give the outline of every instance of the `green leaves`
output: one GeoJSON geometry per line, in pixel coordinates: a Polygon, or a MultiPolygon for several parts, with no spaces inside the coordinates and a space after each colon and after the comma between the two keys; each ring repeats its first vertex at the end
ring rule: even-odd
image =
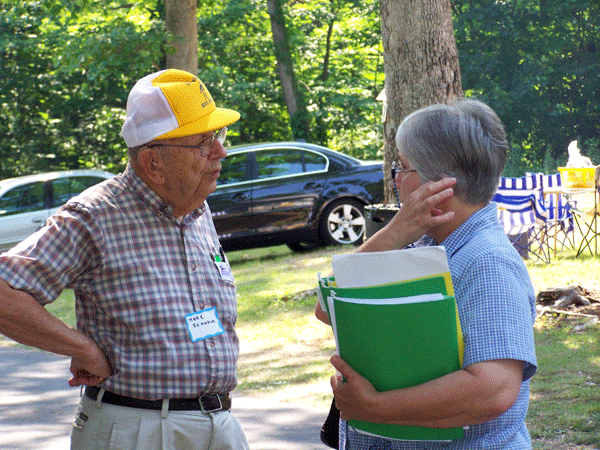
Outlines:
{"type": "Polygon", "coordinates": [[[155,30],[162,27],[162,23],[150,19],[148,13],[144,23],[135,23],[145,12],[115,3],[79,2],[77,7],[66,9],[61,1],[46,0],[41,2],[19,2],[0,11],[0,35],[3,75],[0,80],[0,102],[2,106],[0,132],[4,137],[0,146],[0,178],[38,171],[90,166],[116,171],[123,167],[125,150],[119,134],[127,93],[134,80],[147,72],[152,63],[160,58],[164,38],[155,30]]]}
{"type": "Polygon", "coordinates": [[[514,2],[498,2],[490,0],[480,0],[476,2],[459,1],[455,3],[455,30],[460,59],[463,88],[468,95],[474,95],[490,104],[499,114],[506,126],[513,150],[505,175],[521,175],[525,172],[540,170],[552,172],[566,163],[568,142],[577,139],[584,154],[591,157],[594,163],[600,164],[600,150],[597,145],[600,136],[598,99],[600,84],[597,74],[600,64],[600,4],[592,0],[557,0],[514,2]]]}
{"type": "MultiPolygon", "coordinates": [[[[96,165],[117,172],[125,165],[125,145],[119,136],[127,95],[137,78],[163,68],[169,41],[163,20],[165,0],[149,0],[144,2],[84,0],[75,2],[63,0],[13,1],[0,2],[0,178],[49,169],[96,165]]],[[[600,3],[594,0],[523,0],[517,1],[476,0],[453,0],[454,23],[464,92],[488,102],[504,120],[513,149],[506,175],[535,170],[550,171],[565,163],[567,144],[577,138],[583,154],[600,164],[600,3]]],[[[294,1],[282,3],[296,78],[309,112],[308,119],[312,141],[361,158],[382,159],[381,103],[374,100],[383,88],[384,76],[378,1],[349,0],[294,1]]],[[[265,0],[203,0],[198,6],[199,74],[218,104],[240,111],[243,117],[232,128],[228,140],[231,144],[292,139],[290,124],[277,73],[273,39],[265,0]]]]}

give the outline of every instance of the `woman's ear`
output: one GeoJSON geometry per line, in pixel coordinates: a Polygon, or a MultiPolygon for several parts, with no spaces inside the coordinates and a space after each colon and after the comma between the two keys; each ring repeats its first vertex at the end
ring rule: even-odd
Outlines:
{"type": "Polygon", "coordinates": [[[143,172],[143,176],[153,185],[160,186],[165,183],[165,162],[163,156],[160,152],[148,147],[145,147],[138,152],[138,163],[143,172]]]}

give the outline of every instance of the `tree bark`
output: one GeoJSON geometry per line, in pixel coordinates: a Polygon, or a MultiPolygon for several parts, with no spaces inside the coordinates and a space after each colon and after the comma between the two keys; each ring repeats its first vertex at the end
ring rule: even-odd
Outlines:
{"type": "Polygon", "coordinates": [[[393,161],[397,160],[397,151],[395,143],[395,134],[402,119],[415,110],[433,103],[447,103],[453,99],[462,95],[462,90],[458,54],[453,29],[450,0],[381,0],[382,34],[384,52],[385,82],[385,90],[387,98],[387,112],[384,124],[384,180],[386,203],[396,203],[391,184],[390,168],[393,161]]]}
{"type": "Polygon", "coordinates": [[[295,139],[309,140],[310,131],[309,129],[308,114],[302,94],[299,90],[294,71],[292,56],[286,31],[285,20],[280,2],[282,0],[267,0],[268,9],[272,31],[278,72],[282,88],[284,98],[290,118],[290,125],[295,139]]]}
{"type": "Polygon", "coordinates": [[[185,70],[195,75],[198,73],[198,43],[196,13],[197,4],[196,0],[166,0],[166,24],[167,30],[172,36],[166,58],[167,68],[173,68],[185,70]]]}

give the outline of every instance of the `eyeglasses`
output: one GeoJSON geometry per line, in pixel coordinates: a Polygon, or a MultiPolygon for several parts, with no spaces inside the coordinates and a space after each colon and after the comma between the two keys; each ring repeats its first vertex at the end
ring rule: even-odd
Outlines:
{"type": "Polygon", "coordinates": [[[214,132],[213,134],[196,145],[163,144],[157,143],[148,145],[146,146],[150,148],[155,147],[165,146],[163,147],[172,146],[176,147],[189,148],[200,149],[200,153],[202,157],[207,157],[212,151],[215,140],[222,144],[223,144],[226,138],[227,131],[227,127],[224,127],[219,130],[214,132]]]}
{"type": "Polygon", "coordinates": [[[415,169],[405,169],[402,163],[398,163],[394,161],[393,163],[392,161],[391,173],[392,179],[395,180],[399,174],[415,173],[418,171],[415,169]]]}
{"type": "Polygon", "coordinates": [[[396,181],[399,174],[415,173],[418,171],[414,169],[405,169],[401,162],[392,161],[391,170],[391,176],[392,180],[393,188],[397,201],[398,207],[401,208],[401,204],[398,193],[397,185],[396,181]]]}

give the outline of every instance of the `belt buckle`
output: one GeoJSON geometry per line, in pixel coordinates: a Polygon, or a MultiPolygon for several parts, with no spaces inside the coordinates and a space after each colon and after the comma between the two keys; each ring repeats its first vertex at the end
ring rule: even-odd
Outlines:
{"type": "Polygon", "coordinates": [[[222,410],[223,409],[223,405],[220,396],[217,394],[210,394],[199,398],[200,407],[202,412],[208,413],[222,410]],[[215,396],[218,401],[218,407],[211,409],[205,409],[203,402],[203,399],[215,396]]]}

